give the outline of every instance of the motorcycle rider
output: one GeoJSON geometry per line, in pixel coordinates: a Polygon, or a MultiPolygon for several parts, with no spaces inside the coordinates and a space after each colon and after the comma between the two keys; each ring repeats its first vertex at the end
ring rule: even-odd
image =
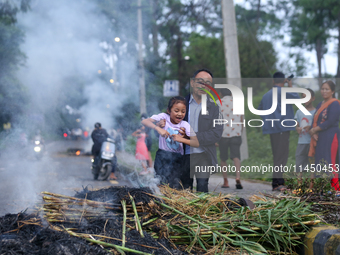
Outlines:
{"type": "MultiPolygon", "coordinates": [[[[94,126],[95,128],[92,133],[91,136],[92,139],[94,144],[93,143],[92,150],[92,154],[94,157],[94,162],[92,167],[94,168],[98,167],[98,165],[100,158],[100,153],[102,144],[109,136],[106,130],[101,127],[101,123],[97,122],[94,126]]],[[[112,165],[112,171],[110,177],[112,179],[117,179],[114,173],[114,165],[112,165]]]]}

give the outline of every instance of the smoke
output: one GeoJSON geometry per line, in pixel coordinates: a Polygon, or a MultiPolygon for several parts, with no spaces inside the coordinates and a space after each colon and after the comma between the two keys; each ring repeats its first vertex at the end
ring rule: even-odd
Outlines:
{"type": "MultiPolygon", "coordinates": [[[[101,122],[103,127],[107,129],[114,127],[115,116],[121,115],[120,108],[128,100],[138,105],[138,85],[137,58],[135,41],[124,42],[123,38],[120,42],[113,41],[117,34],[112,25],[113,20],[108,20],[99,7],[99,2],[87,0],[70,1],[66,0],[51,1],[31,0],[31,10],[18,16],[18,25],[25,33],[25,41],[21,48],[27,57],[25,65],[18,72],[18,78],[27,89],[30,99],[26,109],[26,115],[16,124],[17,128],[10,133],[18,140],[21,133],[26,133],[30,140],[35,129],[45,130],[50,134],[65,122],[61,113],[70,113],[70,109],[74,109],[74,115],[68,114],[70,118],[79,119],[79,124],[83,129],[88,128],[92,129],[95,122],[101,122]]],[[[18,206],[22,208],[34,202],[38,193],[44,189],[65,194],[66,188],[69,195],[74,194],[73,188],[80,187],[92,179],[80,178],[79,173],[72,174],[75,168],[74,164],[80,164],[69,158],[58,160],[54,158],[56,151],[66,151],[68,147],[60,147],[60,144],[51,143],[41,162],[34,161],[30,155],[28,159],[20,153],[26,148],[19,151],[18,147],[8,148],[1,157],[5,166],[1,172],[2,182],[6,182],[8,192],[4,193],[3,198],[12,201],[20,201],[18,206]]],[[[133,20],[124,23],[131,29],[131,38],[136,37],[137,27],[133,20]]],[[[89,176],[91,164],[90,159],[81,167],[87,172],[83,176],[89,176]]],[[[128,34],[129,30],[122,27],[118,28],[128,34]]],[[[9,143],[15,141],[8,136],[9,143]]]]}
{"type": "Polygon", "coordinates": [[[113,117],[118,114],[119,106],[129,97],[138,98],[138,90],[136,66],[136,59],[132,58],[124,49],[124,42],[115,45],[114,38],[115,31],[111,30],[112,25],[102,13],[97,4],[93,1],[84,0],[78,1],[44,1],[34,0],[31,11],[20,15],[17,21],[26,33],[26,39],[22,48],[27,56],[26,67],[21,70],[19,78],[28,89],[31,97],[31,104],[28,109],[29,113],[37,113],[45,115],[45,124],[52,126],[60,125],[60,116],[50,118],[48,113],[55,113],[65,110],[66,104],[82,112],[81,124],[82,128],[93,127],[94,122],[101,122],[103,126],[109,128],[113,126],[113,117]],[[117,63],[121,66],[119,76],[121,82],[117,85],[117,79],[113,84],[109,82],[117,72],[117,63]],[[106,59],[114,59],[112,61],[105,63],[106,59]],[[110,47],[100,47],[104,43],[110,47]]]}

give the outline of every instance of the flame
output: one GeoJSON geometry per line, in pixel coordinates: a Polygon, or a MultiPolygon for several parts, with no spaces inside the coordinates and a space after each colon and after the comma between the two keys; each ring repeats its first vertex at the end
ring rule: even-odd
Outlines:
{"type": "Polygon", "coordinates": [[[79,149],[76,153],[77,157],[78,156],[80,155],[80,151],[79,149]]]}

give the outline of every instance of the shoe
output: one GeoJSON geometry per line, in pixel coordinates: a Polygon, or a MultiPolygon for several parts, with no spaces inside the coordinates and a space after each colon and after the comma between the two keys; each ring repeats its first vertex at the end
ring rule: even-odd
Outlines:
{"type": "Polygon", "coordinates": [[[240,180],[236,180],[236,189],[243,189],[243,185],[242,187],[241,182],[240,180]]]}
{"type": "Polygon", "coordinates": [[[221,188],[229,188],[229,186],[227,185],[222,185],[221,188]]]}
{"type": "Polygon", "coordinates": [[[276,191],[281,192],[288,190],[287,189],[284,185],[280,185],[274,188],[273,189],[272,191],[276,191]]]}

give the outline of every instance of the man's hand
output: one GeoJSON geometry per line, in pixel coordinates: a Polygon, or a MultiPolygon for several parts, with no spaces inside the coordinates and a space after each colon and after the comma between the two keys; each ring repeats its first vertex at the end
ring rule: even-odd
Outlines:
{"type": "Polygon", "coordinates": [[[291,79],[289,80],[290,79],[285,79],[285,81],[288,85],[288,87],[292,87],[292,80],[291,79]]]}

